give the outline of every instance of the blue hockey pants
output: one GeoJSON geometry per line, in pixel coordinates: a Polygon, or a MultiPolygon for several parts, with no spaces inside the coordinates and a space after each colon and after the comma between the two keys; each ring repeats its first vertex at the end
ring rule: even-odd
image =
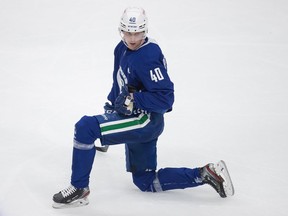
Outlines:
{"type": "Polygon", "coordinates": [[[199,168],[164,168],[157,171],[157,140],[164,128],[164,119],[162,114],[153,113],[149,114],[140,114],[136,116],[122,116],[115,113],[106,114],[94,116],[83,116],[75,125],[74,144],[72,160],[72,169],[71,184],[78,188],[83,188],[89,186],[89,179],[96,152],[94,144],[96,139],[100,139],[102,145],[106,145],[125,144],[126,164],[126,168],[128,172],[132,172],[133,182],[141,191],[148,191],[155,192],[176,189],[181,189],[198,186],[203,184],[200,175],[199,168]]]}

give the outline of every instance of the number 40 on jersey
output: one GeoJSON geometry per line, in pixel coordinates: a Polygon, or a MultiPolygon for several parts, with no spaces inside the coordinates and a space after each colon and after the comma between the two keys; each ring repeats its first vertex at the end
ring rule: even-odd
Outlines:
{"type": "Polygon", "coordinates": [[[163,80],[164,78],[161,71],[159,67],[155,68],[154,70],[150,70],[150,72],[151,80],[157,82],[163,80]]]}

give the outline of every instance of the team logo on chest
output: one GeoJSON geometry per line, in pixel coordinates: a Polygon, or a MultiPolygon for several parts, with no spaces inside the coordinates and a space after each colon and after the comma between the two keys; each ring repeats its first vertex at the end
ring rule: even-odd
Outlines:
{"type": "MultiPolygon", "coordinates": [[[[122,88],[122,87],[128,84],[128,82],[127,78],[122,69],[121,66],[120,66],[117,73],[117,82],[119,87],[120,93],[122,88]]],[[[128,74],[130,72],[128,67],[128,72],[129,70],[128,74]]]]}

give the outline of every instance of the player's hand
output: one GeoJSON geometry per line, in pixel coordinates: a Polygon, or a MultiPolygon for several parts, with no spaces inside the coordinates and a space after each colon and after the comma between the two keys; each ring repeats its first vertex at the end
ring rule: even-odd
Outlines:
{"type": "Polygon", "coordinates": [[[133,110],[133,100],[128,90],[127,86],[123,86],[121,92],[119,95],[116,99],[115,102],[115,107],[114,107],[116,111],[120,114],[127,115],[131,115],[133,110]]]}
{"type": "Polygon", "coordinates": [[[114,106],[112,105],[108,102],[106,102],[103,108],[104,108],[105,113],[113,113],[115,110],[114,106]]]}

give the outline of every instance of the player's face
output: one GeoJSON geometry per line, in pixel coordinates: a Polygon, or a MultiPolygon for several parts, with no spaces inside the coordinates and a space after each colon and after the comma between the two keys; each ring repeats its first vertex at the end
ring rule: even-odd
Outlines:
{"type": "Polygon", "coordinates": [[[124,32],[123,30],[122,34],[123,32],[123,38],[125,42],[126,42],[129,49],[134,50],[138,49],[143,43],[144,41],[145,33],[143,32],[133,32],[135,33],[129,32],[124,32]]]}

